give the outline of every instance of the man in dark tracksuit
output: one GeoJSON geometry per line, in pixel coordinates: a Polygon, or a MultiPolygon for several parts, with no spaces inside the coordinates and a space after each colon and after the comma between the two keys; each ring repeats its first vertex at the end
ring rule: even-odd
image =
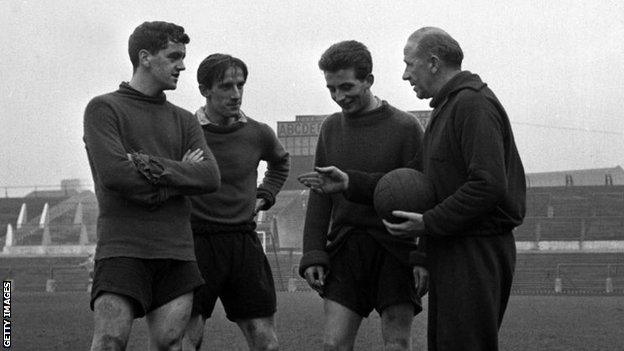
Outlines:
{"type": "MultiPolygon", "coordinates": [[[[410,36],[404,50],[406,68],[402,79],[408,80],[420,99],[432,98],[430,105],[435,109],[424,136],[422,170],[434,184],[438,205],[422,214],[394,210],[394,216],[406,218],[405,222],[395,224],[384,222],[389,232],[395,235],[418,235],[425,241],[426,265],[430,272],[428,326],[428,350],[498,350],[498,333],[508,301],[514,271],[516,250],[512,230],[522,222],[525,212],[525,179],[523,167],[516,148],[509,120],[504,109],[494,94],[477,75],[461,70],[463,55],[458,43],[445,32],[437,28],[421,28],[410,36]]],[[[361,194],[371,194],[380,175],[350,171],[344,172],[331,167],[319,170],[321,188],[325,191],[346,190],[346,198],[359,201],[366,200],[361,194]]]]}

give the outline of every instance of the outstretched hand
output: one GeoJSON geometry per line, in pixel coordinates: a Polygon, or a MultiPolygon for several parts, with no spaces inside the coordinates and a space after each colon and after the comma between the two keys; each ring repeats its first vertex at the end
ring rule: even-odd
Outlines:
{"type": "Polygon", "coordinates": [[[334,166],[327,167],[316,167],[314,172],[305,173],[298,176],[298,181],[305,186],[318,193],[331,194],[341,192],[347,190],[349,181],[347,173],[334,166]]]}
{"type": "Polygon", "coordinates": [[[400,211],[393,211],[392,215],[399,218],[405,219],[405,221],[398,223],[393,223],[389,222],[384,219],[383,223],[390,234],[397,236],[404,237],[417,237],[421,236],[425,234],[425,228],[422,214],[412,212],[400,211]]]}

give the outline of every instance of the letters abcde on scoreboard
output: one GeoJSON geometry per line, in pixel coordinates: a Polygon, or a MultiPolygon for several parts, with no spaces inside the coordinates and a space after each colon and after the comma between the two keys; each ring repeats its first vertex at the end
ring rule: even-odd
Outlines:
{"type": "Polygon", "coordinates": [[[319,134],[322,123],[321,121],[297,121],[293,122],[278,122],[278,137],[301,136],[318,136],[319,134]]]}

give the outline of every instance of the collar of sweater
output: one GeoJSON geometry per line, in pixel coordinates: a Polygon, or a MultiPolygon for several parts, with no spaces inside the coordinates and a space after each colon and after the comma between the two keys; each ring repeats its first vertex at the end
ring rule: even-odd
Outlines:
{"type": "Polygon", "coordinates": [[[248,118],[241,109],[239,112],[239,116],[237,120],[233,123],[227,126],[220,125],[213,122],[207,117],[205,110],[205,106],[201,106],[195,113],[195,115],[199,122],[202,127],[210,131],[218,133],[230,133],[235,131],[241,128],[248,122],[248,118]]]}
{"type": "Polygon", "coordinates": [[[122,82],[119,86],[118,93],[122,95],[133,99],[155,104],[164,104],[166,101],[166,96],[164,92],[160,92],[157,96],[148,96],[133,88],[132,88],[128,82],[122,82]]]}
{"type": "Polygon", "coordinates": [[[382,100],[380,106],[372,110],[361,113],[348,115],[342,114],[346,123],[356,125],[367,125],[374,124],[383,119],[388,118],[390,107],[386,100],[382,100]]]}
{"type": "Polygon", "coordinates": [[[431,108],[435,108],[441,104],[448,97],[458,91],[465,89],[471,89],[477,91],[486,86],[482,81],[479,76],[468,71],[461,71],[448,81],[433,98],[430,103],[431,108]]]}

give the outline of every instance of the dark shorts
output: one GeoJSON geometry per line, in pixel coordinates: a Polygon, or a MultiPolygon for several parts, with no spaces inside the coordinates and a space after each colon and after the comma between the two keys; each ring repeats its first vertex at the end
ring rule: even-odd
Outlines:
{"type": "Polygon", "coordinates": [[[184,261],[169,259],[146,259],[126,257],[113,257],[95,261],[94,278],[92,287],[90,307],[93,311],[95,299],[103,293],[111,293],[124,296],[129,298],[133,307],[135,318],[141,318],[146,314],[178,297],[194,290],[202,284],[203,280],[195,261],[184,261]]]}
{"type": "Polygon", "coordinates": [[[374,240],[372,236],[363,231],[354,231],[350,236],[330,259],[330,265],[329,272],[323,292],[322,297],[336,302],[366,318],[374,308],[380,315],[384,309],[390,306],[401,304],[411,304],[414,308],[414,315],[422,311],[421,300],[417,296],[412,269],[401,263],[374,240]]]}
{"type": "Polygon", "coordinates": [[[270,317],[276,312],[276,294],[271,269],[256,232],[252,231],[194,235],[196,255],[200,271],[206,283],[194,292],[193,314],[200,314],[206,318],[210,317],[214,308],[217,298],[220,298],[228,319],[232,321],[270,317]]]}

